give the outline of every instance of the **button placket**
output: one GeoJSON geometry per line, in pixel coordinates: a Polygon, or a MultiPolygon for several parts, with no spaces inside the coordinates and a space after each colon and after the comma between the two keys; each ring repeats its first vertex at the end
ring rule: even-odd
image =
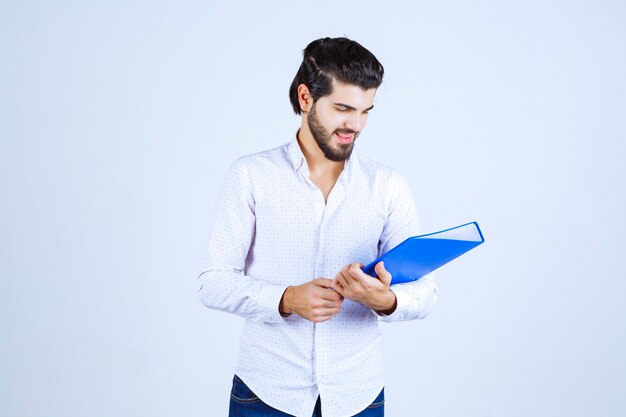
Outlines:
{"type": "MultiPolygon", "coordinates": [[[[315,278],[322,277],[324,269],[323,264],[324,260],[323,255],[324,227],[326,211],[327,207],[322,192],[315,185],[315,191],[314,201],[317,224],[317,239],[315,259],[315,278]]],[[[316,382],[318,386],[318,390],[325,373],[324,364],[326,360],[326,354],[324,348],[325,342],[324,338],[323,323],[314,323],[315,340],[315,354],[316,382]]]]}
{"type": "MultiPolygon", "coordinates": [[[[328,276],[331,272],[324,265],[325,260],[323,256],[324,252],[324,245],[327,228],[331,221],[332,216],[342,199],[344,194],[344,188],[342,183],[338,181],[331,191],[326,202],[324,202],[322,193],[318,190],[318,197],[315,203],[322,213],[318,228],[318,240],[315,267],[316,277],[323,277],[333,279],[334,275],[328,276]]],[[[325,391],[325,379],[327,375],[328,367],[328,334],[327,330],[330,324],[329,322],[324,322],[315,324],[316,381],[320,392],[325,391]]]]}
{"type": "MultiPolygon", "coordinates": [[[[342,199],[344,194],[344,190],[342,174],[329,194],[326,202],[322,192],[309,178],[308,168],[304,166],[302,171],[302,175],[312,191],[310,195],[313,202],[316,224],[317,222],[317,240],[314,267],[315,278],[324,277],[332,279],[335,276],[326,276],[327,272],[324,263],[323,250],[327,225],[333,213],[342,199]]],[[[314,323],[314,376],[319,392],[324,391],[325,378],[327,374],[328,356],[327,348],[328,344],[327,339],[327,332],[328,322],[322,323],[314,323]]]]}

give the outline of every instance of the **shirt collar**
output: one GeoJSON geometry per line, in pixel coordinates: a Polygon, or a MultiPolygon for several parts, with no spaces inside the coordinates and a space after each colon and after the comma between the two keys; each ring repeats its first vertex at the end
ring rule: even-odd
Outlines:
{"type": "Polygon", "coordinates": [[[288,145],[288,155],[289,159],[293,166],[295,170],[299,170],[305,160],[305,158],[300,147],[298,143],[297,136],[297,132],[292,141],[288,145]]]}

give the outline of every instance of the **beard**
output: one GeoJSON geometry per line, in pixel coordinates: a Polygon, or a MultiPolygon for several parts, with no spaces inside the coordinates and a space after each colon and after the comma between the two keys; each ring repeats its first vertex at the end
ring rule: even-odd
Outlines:
{"type": "Polygon", "coordinates": [[[336,162],[344,161],[350,157],[357,137],[361,133],[358,133],[348,129],[338,129],[329,134],[327,130],[322,126],[316,114],[315,103],[307,117],[308,125],[313,137],[327,159],[336,162]],[[346,144],[338,143],[338,148],[333,147],[334,133],[345,134],[350,134],[354,133],[354,137],[350,144],[346,144]]]}

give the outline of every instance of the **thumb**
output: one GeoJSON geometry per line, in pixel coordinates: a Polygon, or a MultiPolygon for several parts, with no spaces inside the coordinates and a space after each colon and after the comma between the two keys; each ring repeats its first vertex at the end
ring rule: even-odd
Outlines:
{"type": "Polygon", "coordinates": [[[375,267],[375,271],[380,280],[385,286],[389,287],[391,282],[392,276],[389,272],[385,269],[383,261],[377,263],[375,267]]]}

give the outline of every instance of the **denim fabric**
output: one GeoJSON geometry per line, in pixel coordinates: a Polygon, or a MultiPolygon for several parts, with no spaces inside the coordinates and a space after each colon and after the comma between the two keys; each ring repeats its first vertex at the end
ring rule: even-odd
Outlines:
{"type": "Polygon", "coordinates": [[[366,409],[359,413],[353,417],[384,417],[384,402],[385,404],[384,395],[384,387],[376,398],[366,409]]]}
{"type": "MultiPolygon", "coordinates": [[[[230,397],[229,417],[294,417],[290,415],[273,408],[261,401],[236,374],[233,379],[233,384],[230,397]]],[[[384,417],[384,388],[372,403],[365,409],[353,417],[384,417]]],[[[312,417],[322,417],[321,410],[321,402],[319,396],[312,417]]]]}

